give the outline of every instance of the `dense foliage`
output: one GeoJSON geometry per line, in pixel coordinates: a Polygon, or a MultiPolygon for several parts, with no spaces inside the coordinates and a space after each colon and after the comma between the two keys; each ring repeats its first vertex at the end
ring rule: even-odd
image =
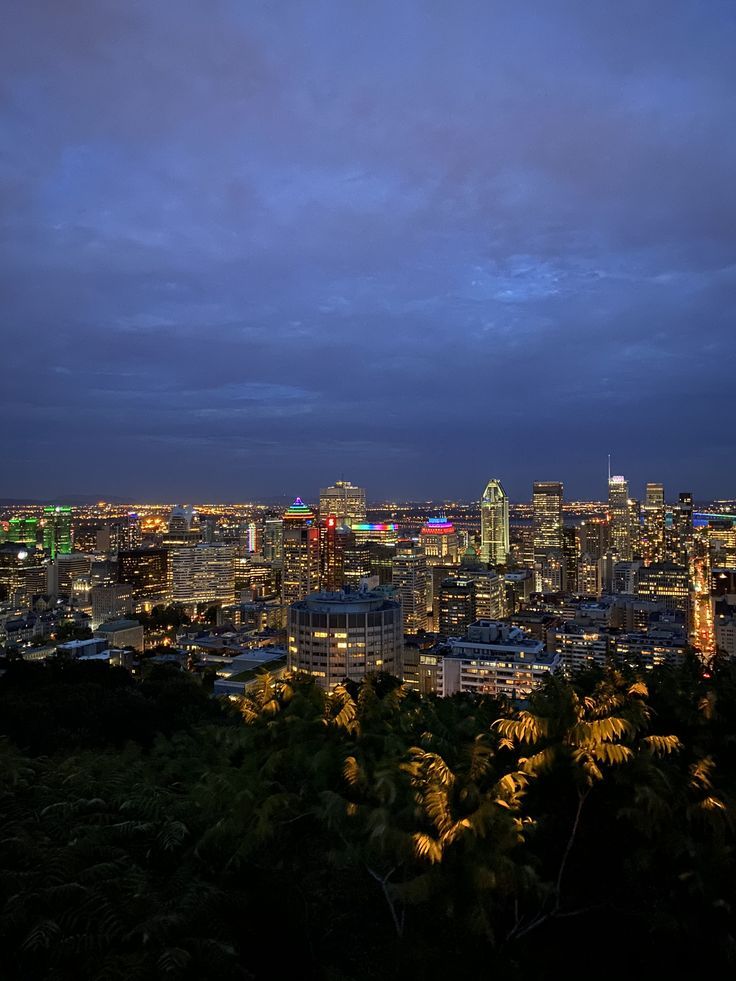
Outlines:
{"type": "Polygon", "coordinates": [[[564,974],[647,976],[734,969],[735,868],[731,802],[736,788],[736,668],[718,663],[706,678],[694,661],[680,671],[660,671],[642,678],[615,672],[583,673],[572,683],[552,678],[523,711],[487,698],[421,699],[384,675],[327,696],[307,678],[265,679],[240,706],[218,703],[185,673],[161,669],[140,682],[96,664],[10,665],[0,685],[0,975],[8,979],[299,978],[356,979],[453,976],[549,978],[564,974]]]}

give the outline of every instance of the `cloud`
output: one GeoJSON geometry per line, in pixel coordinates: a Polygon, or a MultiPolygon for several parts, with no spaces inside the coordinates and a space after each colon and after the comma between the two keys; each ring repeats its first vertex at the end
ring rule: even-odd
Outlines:
{"type": "MultiPolygon", "coordinates": [[[[113,0],[42,1],[13,7],[0,38],[0,320],[4,341],[0,396],[8,434],[2,494],[42,496],[52,469],[105,457],[122,492],[141,497],[251,496],[288,493],[290,484],[315,489],[348,465],[374,495],[475,496],[490,471],[501,473],[514,496],[527,497],[532,478],[561,477],[579,495],[603,493],[598,463],[610,449],[633,483],[660,478],[705,496],[727,493],[736,465],[713,433],[713,420],[729,418],[736,282],[736,103],[736,16],[730,3],[675,0],[595,6],[574,0],[532,7],[466,0],[454,7],[422,4],[264,3],[128,4],[113,0]],[[185,467],[188,445],[206,467],[185,467]]],[[[90,479],[80,467],[80,493],[90,479]]]]}

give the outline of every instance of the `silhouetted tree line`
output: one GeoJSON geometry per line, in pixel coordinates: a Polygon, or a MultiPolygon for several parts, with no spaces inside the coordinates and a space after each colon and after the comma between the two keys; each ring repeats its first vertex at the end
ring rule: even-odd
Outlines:
{"type": "Polygon", "coordinates": [[[569,681],[552,677],[523,710],[488,697],[420,698],[384,674],[326,695],[306,677],[264,678],[239,705],[212,700],[191,676],[161,667],[137,684],[124,671],[97,664],[11,664],[0,682],[0,973],[3,979],[324,978],[330,981],[405,978],[681,977],[692,972],[732,974],[736,963],[733,801],[736,781],[736,668],[723,661],[706,673],[694,659],[683,668],[646,674],[590,670],[569,681]]]}

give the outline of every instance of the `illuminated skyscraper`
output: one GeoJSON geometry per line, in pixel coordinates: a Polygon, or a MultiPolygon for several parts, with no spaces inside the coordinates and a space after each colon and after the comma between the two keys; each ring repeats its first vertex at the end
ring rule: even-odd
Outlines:
{"type": "Polygon", "coordinates": [[[693,500],[691,492],[680,492],[678,502],[672,509],[672,518],[669,533],[669,553],[674,562],[687,566],[692,547],[693,539],[693,500]]]}
{"type": "Polygon", "coordinates": [[[297,497],[295,501],[283,514],[282,577],[282,598],[285,606],[302,599],[311,592],[316,592],[319,588],[320,563],[319,550],[319,530],[314,512],[297,497]]]}
{"type": "Polygon", "coordinates": [[[130,584],[132,588],[132,596],[135,609],[149,609],[153,606],[170,602],[171,596],[171,568],[168,550],[163,548],[151,548],[120,551],[117,557],[117,582],[130,584]]]}
{"type": "Polygon", "coordinates": [[[492,477],[487,483],[480,502],[481,514],[481,557],[483,561],[495,565],[506,565],[509,549],[509,508],[507,496],[499,480],[492,477]]]}
{"type": "Polygon", "coordinates": [[[642,557],[646,565],[663,561],[664,557],[665,537],[665,513],[664,490],[662,483],[647,483],[645,500],[642,509],[643,526],[642,531],[642,557]]]}
{"type": "Polygon", "coordinates": [[[563,516],[562,512],[563,492],[563,486],[561,482],[537,481],[533,483],[533,510],[534,548],[535,552],[544,552],[550,549],[557,550],[562,549],[563,543],[563,516]]]}
{"type": "Polygon", "coordinates": [[[235,596],[235,568],[236,546],[224,544],[199,543],[195,545],[175,548],[171,551],[172,573],[172,597],[174,602],[189,604],[222,604],[233,603],[235,596]]]}
{"type": "Polygon", "coordinates": [[[400,542],[392,563],[392,584],[396,589],[401,603],[404,628],[405,633],[412,634],[427,628],[427,614],[429,594],[429,576],[427,560],[423,550],[410,542],[406,543],[400,542]]]}
{"type": "Polygon", "coordinates": [[[541,592],[558,592],[565,589],[566,581],[566,565],[563,553],[563,519],[562,512],[563,486],[561,482],[538,481],[533,483],[533,535],[536,589],[541,592]]]}
{"type": "Polygon", "coordinates": [[[439,595],[439,632],[445,636],[464,636],[468,628],[476,620],[475,609],[475,581],[465,574],[446,578],[441,583],[439,595]]]}
{"type": "Polygon", "coordinates": [[[329,515],[322,518],[319,524],[320,550],[320,589],[329,592],[334,592],[342,589],[345,584],[345,553],[346,535],[342,534],[337,519],[334,515],[329,515]]]}
{"type": "Polygon", "coordinates": [[[631,513],[629,506],[629,492],[627,480],[622,476],[610,476],[608,486],[608,505],[610,524],[610,533],[611,549],[620,560],[629,561],[632,557],[631,513]]]}
{"type": "Polygon", "coordinates": [[[45,550],[49,555],[53,560],[59,554],[70,554],[72,550],[72,508],[63,506],[50,506],[43,509],[43,542],[45,550]]]}
{"type": "Polygon", "coordinates": [[[351,527],[357,524],[366,523],[366,501],[365,490],[354,485],[349,481],[339,480],[335,484],[320,490],[320,501],[319,508],[321,517],[332,515],[336,517],[338,525],[347,525],[351,527]]]}

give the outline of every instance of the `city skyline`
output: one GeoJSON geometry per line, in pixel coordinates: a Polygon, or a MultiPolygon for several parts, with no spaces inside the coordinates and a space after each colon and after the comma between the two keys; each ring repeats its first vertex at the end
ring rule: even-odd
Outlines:
{"type": "Polygon", "coordinates": [[[728,431],[734,296],[736,13],[731,3],[553,4],[536,10],[469,1],[451,9],[420,4],[288,5],[288,16],[268,6],[92,3],[62,5],[42,0],[10,10],[2,35],[3,191],[0,200],[4,434],[2,496],[43,497],[87,492],[143,498],[279,496],[319,487],[325,474],[347,472],[379,496],[469,498],[488,474],[502,474],[511,498],[521,498],[535,479],[563,480],[573,496],[600,497],[604,456],[637,487],[652,479],[706,497],[733,494],[736,466],[728,431]]]}

